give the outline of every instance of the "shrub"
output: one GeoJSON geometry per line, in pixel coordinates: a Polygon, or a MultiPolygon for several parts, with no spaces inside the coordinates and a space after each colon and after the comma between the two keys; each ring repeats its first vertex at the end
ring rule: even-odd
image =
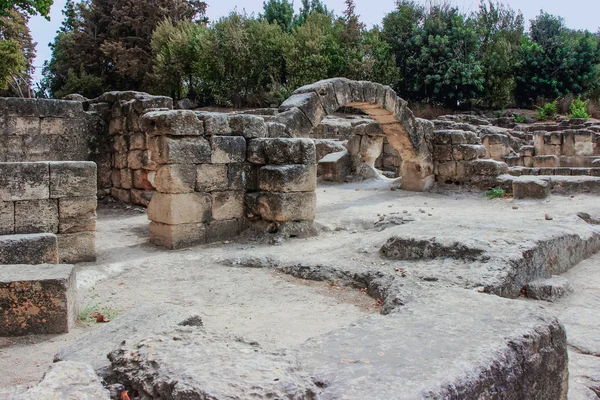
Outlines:
{"type": "Polygon", "coordinates": [[[553,102],[544,104],[542,107],[537,107],[538,111],[536,118],[540,121],[545,121],[549,119],[553,119],[556,117],[557,113],[558,103],[558,99],[553,102]]]}
{"type": "Polygon", "coordinates": [[[576,118],[589,119],[590,117],[587,111],[589,100],[582,100],[580,95],[577,98],[573,100],[570,106],[569,111],[568,117],[572,119],[576,118]]]}
{"type": "Polygon", "coordinates": [[[526,123],[527,119],[525,115],[519,114],[515,114],[514,113],[513,118],[516,123],[526,123]]]}
{"type": "Polygon", "coordinates": [[[505,192],[503,189],[499,188],[490,188],[486,193],[486,197],[489,199],[504,198],[506,193],[505,192]]]}

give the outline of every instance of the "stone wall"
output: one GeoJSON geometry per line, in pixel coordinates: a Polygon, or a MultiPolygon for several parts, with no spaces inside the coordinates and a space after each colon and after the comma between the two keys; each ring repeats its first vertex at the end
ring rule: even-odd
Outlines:
{"type": "Polygon", "coordinates": [[[97,173],[96,164],[92,162],[26,162],[24,163],[0,163],[0,235],[26,235],[44,233],[48,233],[57,235],[58,253],[58,261],[62,263],[72,263],[96,260],[95,241],[96,219],[96,177],[97,173]]]}
{"type": "Polygon", "coordinates": [[[150,111],[141,118],[141,127],[147,135],[148,147],[148,163],[154,166],[147,179],[157,191],[148,206],[151,240],[155,244],[170,248],[177,248],[235,238],[250,223],[264,222],[273,224],[275,228],[287,222],[313,220],[316,205],[314,195],[316,184],[316,156],[314,143],[309,139],[266,138],[273,127],[261,117],[250,115],[233,115],[183,110],[150,111]]]}

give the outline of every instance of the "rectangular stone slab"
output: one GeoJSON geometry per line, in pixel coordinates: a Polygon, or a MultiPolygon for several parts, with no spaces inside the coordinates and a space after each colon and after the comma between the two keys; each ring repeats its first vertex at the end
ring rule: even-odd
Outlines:
{"type": "Polygon", "coordinates": [[[0,336],[19,336],[31,334],[54,334],[67,333],[74,323],[77,314],[76,303],[76,283],[73,265],[63,264],[44,264],[40,265],[8,265],[0,266],[0,336]]]}
{"type": "Polygon", "coordinates": [[[0,236],[0,268],[2,264],[58,264],[58,252],[57,235],[48,233],[39,234],[11,235],[0,236]]]}

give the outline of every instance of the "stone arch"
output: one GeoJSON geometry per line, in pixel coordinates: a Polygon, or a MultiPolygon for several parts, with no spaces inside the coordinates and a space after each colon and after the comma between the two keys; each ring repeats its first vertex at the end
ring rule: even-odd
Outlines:
{"type": "Polygon", "coordinates": [[[400,98],[391,87],[367,81],[354,81],[343,78],[334,78],[317,82],[297,89],[280,107],[280,113],[274,118],[274,122],[283,124],[282,129],[289,137],[306,137],[314,127],[318,126],[324,118],[342,107],[348,106],[362,110],[378,123],[392,146],[397,150],[403,161],[401,187],[406,190],[415,191],[428,191],[434,183],[432,152],[433,123],[415,118],[406,101],[400,98]]]}

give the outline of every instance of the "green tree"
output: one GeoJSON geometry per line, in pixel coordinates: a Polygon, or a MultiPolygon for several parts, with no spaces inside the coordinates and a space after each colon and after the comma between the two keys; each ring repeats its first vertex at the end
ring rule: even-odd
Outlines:
{"type": "Polygon", "coordinates": [[[328,15],[333,18],[335,14],[326,7],[321,0],[301,0],[302,4],[300,8],[299,12],[294,18],[293,27],[298,27],[305,24],[312,13],[316,13],[326,15],[328,15]]]}
{"type": "Polygon", "coordinates": [[[514,104],[514,92],[516,85],[515,74],[520,61],[520,47],[524,33],[524,22],[522,14],[500,3],[489,0],[481,0],[478,11],[474,13],[473,17],[477,25],[481,46],[481,63],[485,73],[485,94],[483,102],[486,107],[495,108],[502,108],[514,104]]]}
{"type": "Polygon", "coordinates": [[[290,32],[291,30],[294,19],[294,13],[293,0],[291,3],[287,0],[270,0],[267,2],[263,2],[263,13],[259,16],[271,24],[276,23],[286,32],[290,32]]]}
{"type": "Polygon", "coordinates": [[[48,15],[51,7],[53,3],[53,0],[20,0],[16,1],[12,0],[0,0],[0,16],[9,16],[13,9],[20,10],[23,14],[28,15],[36,15],[38,14],[45,17],[49,19],[48,15]]]}
{"type": "Polygon", "coordinates": [[[27,26],[27,16],[16,9],[13,9],[4,16],[0,17],[0,96],[8,96],[31,97],[30,88],[33,71],[32,61],[35,56],[35,46],[32,40],[30,32],[27,26]]]}

